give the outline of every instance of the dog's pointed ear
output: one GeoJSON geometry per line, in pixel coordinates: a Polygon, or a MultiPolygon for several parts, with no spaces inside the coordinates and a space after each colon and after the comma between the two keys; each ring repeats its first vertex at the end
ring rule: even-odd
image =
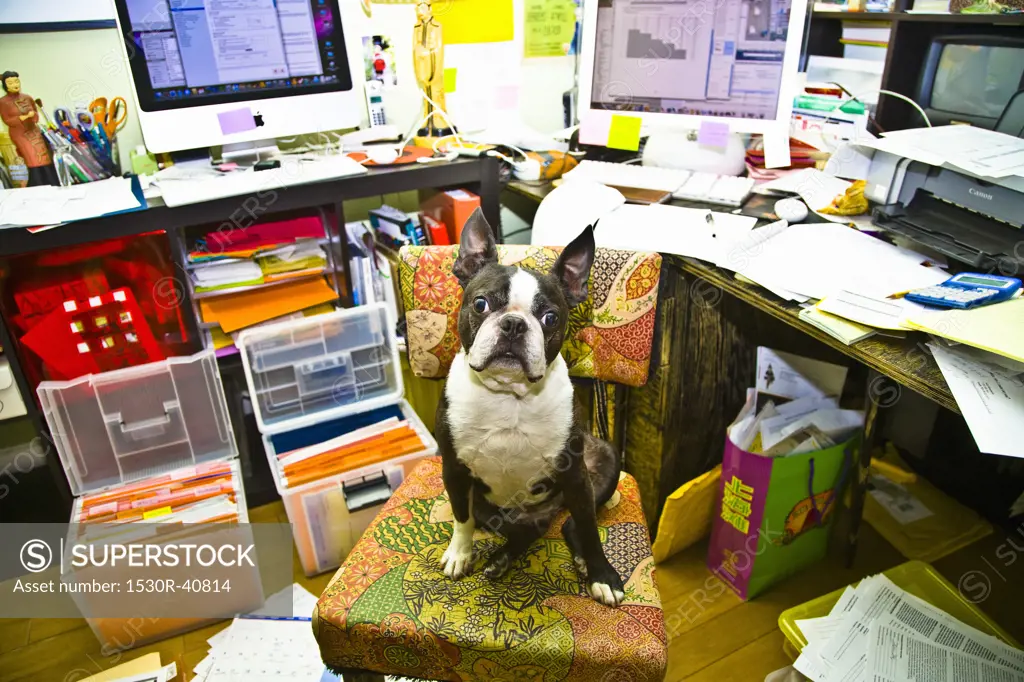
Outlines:
{"type": "Polygon", "coordinates": [[[497,251],[491,227],[484,216],[481,209],[477,208],[466,222],[462,232],[459,248],[459,255],[453,267],[453,271],[464,290],[472,278],[484,267],[488,264],[497,262],[497,251]]]}
{"type": "Polygon", "coordinates": [[[552,269],[552,273],[559,281],[562,287],[569,305],[575,306],[585,301],[588,295],[588,282],[590,273],[595,257],[596,248],[594,234],[595,224],[587,227],[569,244],[565,247],[552,269]]]}

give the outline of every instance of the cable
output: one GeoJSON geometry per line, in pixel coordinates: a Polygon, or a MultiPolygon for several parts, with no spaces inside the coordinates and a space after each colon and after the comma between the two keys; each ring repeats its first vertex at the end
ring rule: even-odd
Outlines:
{"type": "Polygon", "coordinates": [[[923,108],[910,98],[894,91],[883,89],[879,89],[858,94],[845,101],[841,102],[831,109],[823,124],[823,128],[828,123],[831,118],[832,113],[838,110],[850,102],[856,101],[860,101],[862,97],[871,94],[883,94],[895,97],[908,103],[918,111],[928,127],[933,127],[929,118],[923,108]]]}
{"type": "MultiPolygon", "coordinates": [[[[892,96],[908,103],[918,111],[928,127],[933,127],[929,118],[923,108],[910,98],[900,93],[884,89],[879,89],[856,94],[849,99],[841,102],[831,109],[822,124],[822,141],[828,144],[823,131],[831,119],[833,113],[840,109],[847,104],[854,101],[862,101],[861,98],[871,94],[882,94],[892,96]]],[[[849,92],[840,85],[836,83],[845,92],[849,92]]],[[[836,149],[829,149],[830,153],[836,149]]],[[[869,121],[872,117],[868,115],[869,121]]]]}

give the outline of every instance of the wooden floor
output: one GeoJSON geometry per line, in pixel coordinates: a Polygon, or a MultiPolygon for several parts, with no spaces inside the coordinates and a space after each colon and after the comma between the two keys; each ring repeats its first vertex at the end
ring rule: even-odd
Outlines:
{"type": "MultiPolygon", "coordinates": [[[[760,682],[766,674],[788,664],[776,619],[783,610],[905,561],[901,556],[868,526],[862,535],[860,550],[854,568],[844,569],[840,560],[832,557],[774,587],[753,601],[744,603],[707,580],[711,577],[705,566],[706,545],[698,545],[658,567],[658,578],[670,641],[667,682],[689,681],[694,682],[760,682]]],[[[191,670],[207,653],[207,639],[228,625],[228,620],[125,653],[104,657],[91,630],[82,619],[42,620],[0,620],[0,682],[76,682],[119,663],[157,650],[165,663],[176,661],[180,670],[188,672],[178,680],[192,679],[191,670]]],[[[963,582],[979,600],[984,611],[1019,641],[1024,641],[1024,557],[1015,547],[1024,547],[1024,525],[1011,546],[1001,531],[934,564],[954,585],[963,582]]],[[[250,511],[252,522],[286,522],[282,505],[276,503],[250,511]]],[[[332,576],[328,574],[308,579],[298,571],[295,580],[315,594],[320,594],[332,576]]]]}

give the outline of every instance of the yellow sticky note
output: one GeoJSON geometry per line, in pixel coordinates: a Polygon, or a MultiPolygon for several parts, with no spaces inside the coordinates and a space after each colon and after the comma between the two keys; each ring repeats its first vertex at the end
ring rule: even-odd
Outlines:
{"type": "Polygon", "coordinates": [[[163,516],[168,515],[172,512],[172,508],[168,506],[163,507],[143,512],[143,520],[148,520],[156,518],[163,516]]]}
{"type": "Polygon", "coordinates": [[[445,68],[443,76],[444,78],[444,89],[446,93],[451,93],[456,91],[457,81],[457,68],[445,68]]]}
{"type": "Polygon", "coordinates": [[[613,114],[611,118],[611,124],[608,139],[607,147],[631,151],[637,151],[639,147],[641,128],[641,121],[640,117],[613,114]]]}
{"type": "Polygon", "coordinates": [[[512,0],[436,0],[433,4],[433,14],[442,26],[442,36],[445,45],[473,43],[483,43],[511,41],[514,37],[514,17],[512,0]]]}

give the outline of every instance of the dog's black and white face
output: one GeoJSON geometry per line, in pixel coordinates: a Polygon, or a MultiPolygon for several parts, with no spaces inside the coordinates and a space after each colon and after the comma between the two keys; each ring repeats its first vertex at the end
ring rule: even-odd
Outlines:
{"type": "Polygon", "coordinates": [[[453,269],[464,290],[463,301],[459,316],[459,333],[470,367],[478,373],[500,374],[512,378],[524,376],[531,383],[542,380],[549,366],[559,353],[564,339],[569,310],[586,299],[589,274],[594,259],[595,245],[592,228],[588,227],[564,250],[549,275],[511,266],[499,265],[491,228],[478,208],[467,222],[463,230],[458,258],[453,269]]]}

